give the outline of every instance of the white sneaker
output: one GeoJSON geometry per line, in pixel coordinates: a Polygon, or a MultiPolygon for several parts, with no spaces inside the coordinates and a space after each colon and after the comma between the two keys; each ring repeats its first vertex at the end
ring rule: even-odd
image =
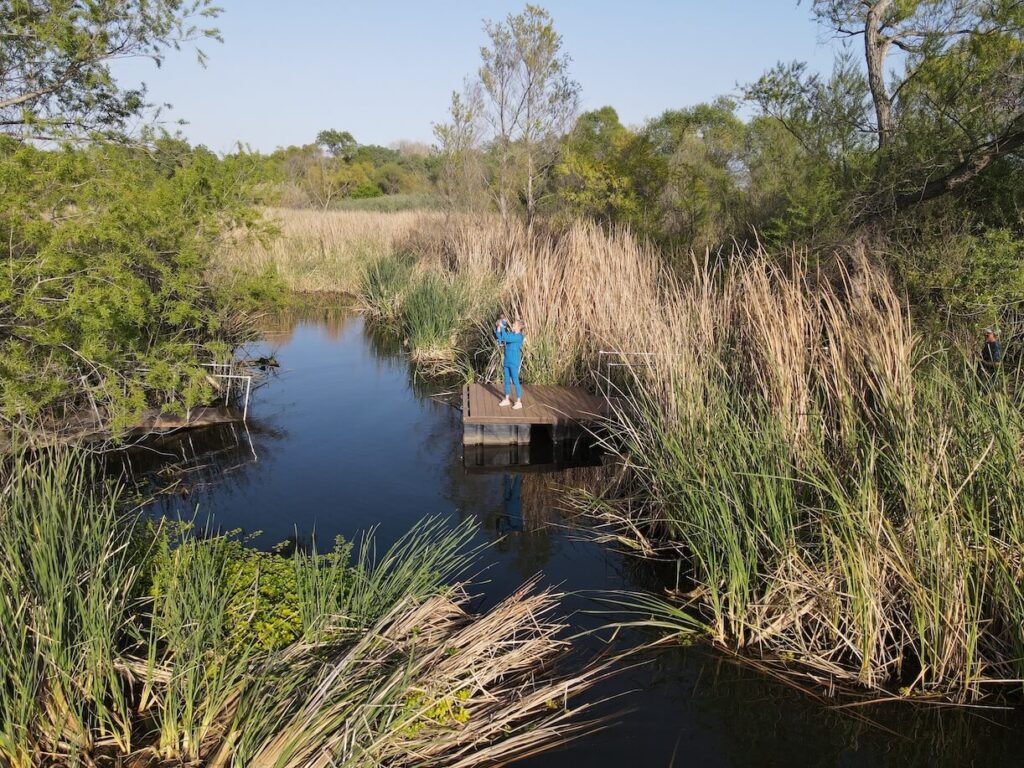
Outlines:
{"type": "Polygon", "coordinates": [[[506,396],[504,399],[499,402],[499,406],[504,407],[508,407],[511,403],[510,399],[506,396]]]}
{"type": "Polygon", "coordinates": [[[513,409],[518,410],[523,408],[523,405],[521,401],[516,401],[516,402],[512,407],[513,409]]]}

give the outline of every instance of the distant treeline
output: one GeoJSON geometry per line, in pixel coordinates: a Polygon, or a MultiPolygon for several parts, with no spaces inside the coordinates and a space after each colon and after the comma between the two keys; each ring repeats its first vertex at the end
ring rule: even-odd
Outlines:
{"type": "Polygon", "coordinates": [[[1024,3],[1009,0],[898,2],[889,0],[814,0],[810,11],[828,34],[847,41],[836,56],[832,74],[813,74],[803,62],[780,63],[730,97],[666,112],[638,127],[624,126],[611,106],[578,115],[580,86],[569,77],[570,60],[548,12],[534,6],[498,22],[486,22],[480,68],[452,98],[449,120],[434,128],[441,153],[440,190],[454,207],[492,207],[507,216],[585,218],[627,226],[676,254],[752,245],[823,247],[867,239],[879,246],[916,306],[939,316],[979,319],[1009,310],[1024,298],[1024,3]]]}
{"type": "Polygon", "coordinates": [[[289,207],[311,207],[325,210],[345,200],[355,200],[401,194],[422,195],[432,193],[435,187],[439,160],[436,151],[428,144],[406,141],[398,142],[392,147],[359,144],[349,132],[330,129],[319,132],[314,143],[278,149],[269,154],[246,154],[251,168],[264,184],[263,197],[266,201],[289,207]]]}

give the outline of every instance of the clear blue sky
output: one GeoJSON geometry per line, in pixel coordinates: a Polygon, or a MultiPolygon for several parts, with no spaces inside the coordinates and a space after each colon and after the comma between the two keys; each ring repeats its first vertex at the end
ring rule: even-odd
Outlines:
{"type": "MultiPolygon", "coordinates": [[[[388,144],[399,139],[432,141],[431,124],[444,119],[451,91],[478,67],[483,18],[496,19],[521,10],[524,3],[507,0],[404,0],[351,2],[347,0],[219,0],[224,12],[217,22],[225,42],[204,44],[210,62],[204,71],[189,51],[170,55],[161,70],[144,60],[120,62],[114,70],[124,85],[148,83],[151,101],[174,105],[169,115],[189,122],[182,130],[190,140],[226,152],[239,140],[261,150],[310,142],[321,128],[348,130],[362,143],[388,144]]],[[[806,60],[819,71],[830,70],[835,44],[810,19],[809,1],[799,5],[793,0],[640,0],[609,2],[602,0],[540,0],[551,13],[572,59],[572,76],[581,84],[584,110],[612,104],[626,124],[637,124],[664,111],[735,92],[736,84],[752,81],[777,61],[806,60]]]]}

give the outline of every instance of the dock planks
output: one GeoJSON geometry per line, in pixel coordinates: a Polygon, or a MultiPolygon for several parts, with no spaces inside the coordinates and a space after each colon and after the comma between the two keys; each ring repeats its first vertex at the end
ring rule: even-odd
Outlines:
{"type": "Polygon", "coordinates": [[[581,388],[543,385],[524,386],[523,409],[516,410],[498,405],[504,394],[497,385],[473,383],[465,387],[463,393],[463,421],[465,425],[550,425],[554,426],[586,423],[598,420],[607,414],[608,407],[605,399],[589,393],[581,388]]]}

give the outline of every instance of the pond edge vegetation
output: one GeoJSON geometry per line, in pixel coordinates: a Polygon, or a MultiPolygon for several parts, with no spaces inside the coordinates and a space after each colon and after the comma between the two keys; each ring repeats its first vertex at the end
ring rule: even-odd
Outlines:
{"type": "Polygon", "coordinates": [[[228,533],[154,520],[125,508],[121,488],[102,479],[92,457],[71,448],[37,459],[20,452],[4,465],[0,486],[0,671],[5,687],[0,703],[0,755],[9,766],[88,765],[107,759],[131,758],[135,765],[203,764],[213,766],[420,765],[468,766],[503,762],[576,737],[597,724],[584,718],[591,705],[569,703],[611,670],[611,663],[567,663],[571,648],[557,613],[560,595],[531,581],[481,615],[472,611],[466,573],[478,552],[468,545],[476,530],[469,522],[452,527],[437,519],[425,519],[383,554],[376,553],[371,532],[356,547],[340,540],[330,552],[260,553],[228,533]]]}
{"type": "MultiPolygon", "coordinates": [[[[508,227],[493,217],[454,216],[397,224],[363,268],[357,293],[365,314],[398,334],[422,374],[494,377],[498,353],[487,322],[500,309],[529,319],[532,341],[525,349],[525,382],[599,385],[616,391],[618,409],[600,438],[626,470],[605,492],[576,499],[605,533],[637,554],[684,563],[688,590],[660,603],[641,599],[637,614],[704,634],[714,643],[848,689],[906,698],[975,701],[1019,697],[1024,620],[1021,592],[1024,519],[1018,508],[1024,418],[1017,370],[1008,366],[995,377],[979,373],[971,355],[956,338],[917,332],[908,307],[872,254],[870,242],[816,257],[795,251],[783,257],[738,251],[675,264],[628,232],[579,222],[564,229],[508,227]],[[644,351],[609,370],[603,351],[644,351]]],[[[334,227],[343,230],[344,213],[332,213],[334,227]]]]}

